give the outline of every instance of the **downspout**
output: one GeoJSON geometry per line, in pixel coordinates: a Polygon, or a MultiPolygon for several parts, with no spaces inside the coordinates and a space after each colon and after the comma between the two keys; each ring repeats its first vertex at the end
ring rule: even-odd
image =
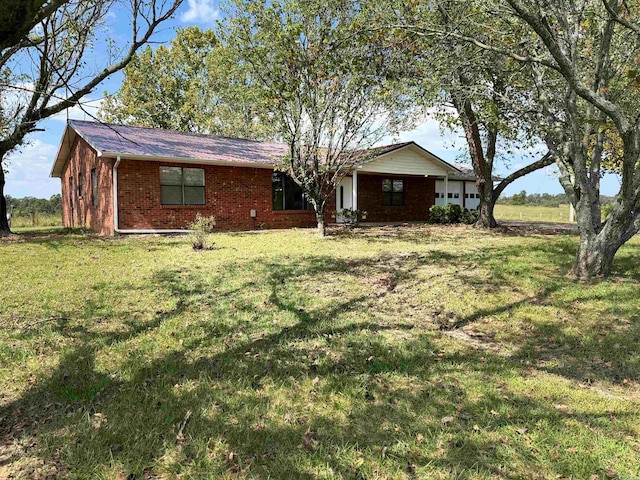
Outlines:
{"type": "Polygon", "coordinates": [[[121,160],[121,157],[118,155],[114,164],[112,172],[112,176],[113,192],[112,191],[113,199],[113,209],[114,231],[116,233],[120,233],[118,227],[119,223],[118,218],[118,179],[117,170],[121,160]]]}
{"type": "Polygon", "coordinates": [[[118,155],[114,164],[112,172],[113,182],[113,206],[114,232],[124,234],[150,234],[173,233],[190,233],[190,230],[168,229],[119,229],[118,206],[118,167],[121,161],[120,155],[118,155]]]}

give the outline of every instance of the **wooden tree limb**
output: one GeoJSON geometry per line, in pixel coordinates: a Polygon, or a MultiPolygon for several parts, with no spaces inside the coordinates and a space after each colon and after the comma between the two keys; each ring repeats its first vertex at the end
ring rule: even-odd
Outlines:
{"type": "Polygon", "coordinates": [[[494,201],[498,199],[507,186],[516,180],[528,174],[552,164],[556,161],[554,157],[551,153],[546,153],[542,158],[512,173],[503,179],[498,185],[494,187],[493,193],[494,197],[494,201]]]}

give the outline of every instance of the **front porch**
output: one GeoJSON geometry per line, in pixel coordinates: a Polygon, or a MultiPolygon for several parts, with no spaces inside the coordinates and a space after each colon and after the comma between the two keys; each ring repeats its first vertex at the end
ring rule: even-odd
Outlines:
{"type": "Polygon", "coordinates": [[[342,222],[341,212],[345,210],[357,210],[367,213],[365,223],[388,223],[423,222],[429,220],[429,208],[438,203],[446,204],[458,200],[464,201],[464,194],[449,192],[451,178],[457,178],[464,175],[460,170],[444,161],[413,142],[399,144],[377,155],[359,165],[340,181],[336,189],[336,222],[342,222]],[[437,188],[442,183],[443,189],[437,188]]]}
{"type": "Polygon", "coordinates": [[[430,176],[391,174],[353,171],[352,174],[343,178],[336,189],[336,223],[344,223],[344,219],[340,213],[345,210],[358,210],[366,213],[366,217],[361,224],[402,224],[410,222],[425,222],[429,220],[429,208],[436,203],[436,182],[440,177],[430,176]]]}

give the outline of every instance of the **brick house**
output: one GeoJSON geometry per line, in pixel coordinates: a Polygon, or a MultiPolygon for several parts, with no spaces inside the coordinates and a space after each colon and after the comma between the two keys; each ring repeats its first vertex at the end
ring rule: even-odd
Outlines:
{"type": "MultiPolygon", "coordinates": [[[[184,231],[198,213],[215,216],[218,230],[247,230],[263,228],[315,227],[315,214],[309,208],[300,188],[284,174],[275,170],[287,150],[284,144],[187,133],[175,131],[71,120],[66,127],[50,176],[62,179],[63,223],[69,227],[84,226],[102,235],[121,233],[167,233],[184,231]]],[[[329,204],[328,219],[340,222],[342,209],[359,209],[367,212],[367,222],[399,222],[428,220],[428,209],[440,199],[465,205],[469,199],[464,192],[475,192],[475,179],[466,172],[445,162],[413,142],[408,142],[376,148],[364,162],[343,178],[329,204]]]]}

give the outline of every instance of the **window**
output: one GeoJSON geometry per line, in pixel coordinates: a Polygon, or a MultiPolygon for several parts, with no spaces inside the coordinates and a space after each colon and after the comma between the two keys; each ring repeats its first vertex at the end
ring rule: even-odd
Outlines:
{"type": "Polygon", "coordinates": [[[340,209],[344,209],[344,186],[340,186],[340,209]]]}
{"type": "Polygon", "coordinates": [[[198,168],[188,168],[160,166],[161,205],[205,205],[205,180],[204,169],[198,168]]]}
{"type": "Polygon", "coordinates": [[[91,171],[91,183],[92,205],[96,206],[98,202],[98,180],[97,169],[93,168],[91,171]]]}
{"type": "Polygon", "coordinates": [[[79,198],[82,198],[83,194],[83,176],[82,172],[79,172],[78,174],[77,185],[77,194],[79,198]]]}
{"type": "Polygon", "coordinates": [[[301,187],[294,182],[290,177],[283,173],[279,172],[272,173],[272,206],[273,210],[311,210],[312,207],[306,198],[301,187]]]}
{"type": "Polygon", "coordinates": [[[392,179],[386,178],[382,180],[383,200],[383,206],[402,206],[404,202],[404,181],[401,179],[392,179]]]}
{"type": "Polygon", "coordinates": [[[460,194],[456,192],[457,193],[448,192],[448,198],[450,199],[454,198],[456,199],[460,198],[460,194]]]}

